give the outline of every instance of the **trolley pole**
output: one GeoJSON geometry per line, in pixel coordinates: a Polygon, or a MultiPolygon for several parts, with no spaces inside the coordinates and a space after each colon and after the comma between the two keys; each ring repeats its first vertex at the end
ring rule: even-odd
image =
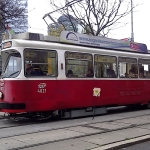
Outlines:
{"type": "Polygon", "coordinates": [[[131,0],[131,42],[134,42],[134,37],[133,24],[133,1],[131,0]]]}

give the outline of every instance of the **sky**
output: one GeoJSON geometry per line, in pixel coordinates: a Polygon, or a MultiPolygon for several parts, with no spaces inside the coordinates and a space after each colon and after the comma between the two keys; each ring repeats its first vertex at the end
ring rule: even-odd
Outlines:
{"type": "MultiPolygon", "coordinates": [[[[150,7],[150,0],[133,0],[133,3],[136,4],[138,3],[138,5],[134,11],[133,16],[133,23],[134,37],[134,41],[139,43],[143,43],[147,45],[147,46],[150,51],[150,43],[149,39],[150,29],[150,21],[149,17],[150,11],[149,5],[150,7]]],[[[29,25],[29,32],[40,33],[47,35],[47,26],[43,19],[42,19],[45,14],[52,11],[52,10],[50,7],[48,0],[28,0],[28,9],[29,15],[28,19],[29,25]]],[[[128,22],[129,23],[125,26],[121,28],[117,29],[110,33],[108,37],[110,38],[117,39],[130,38],[131,36],[131,16],[129,15],[123,20],[126,22],[128,22]]]]}

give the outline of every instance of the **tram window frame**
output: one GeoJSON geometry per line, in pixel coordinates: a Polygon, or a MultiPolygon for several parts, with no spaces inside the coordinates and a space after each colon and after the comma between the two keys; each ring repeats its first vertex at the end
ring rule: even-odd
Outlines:
{"type": "MultiPolygon", "coordinates": [[[[76,78],[93,78],[94,76],[93,59],[93,55],[89,53],[74,52],[66,51],[65,54],[65,74],[67,78],[71,78],[69,77],[76,78]],[[68,62],[67,64],[67,60],[75,60],[73,61],[77,60],[78,63],[74,64],[70,64],[70,65],[74,65],[74,66],[76,65],[85,67],[83,66],[87,66],[87,68],[84,68],[84,72],[83,73],[81,72],[77,73],[75,67],[67,68],[68,62]],[[86,64],[87,63],[83,64],[80,62],[84,61],[88,61],[89,62],[90,60],[83,58],[87,55],[91,56],[92,59],[91,60],[91,64],[88,63],[86,64]],[[79,57],[81,55],[83,57],[82,59],[80,58],[74,57],[67,58],[67,54],[70,53],[70,55],[73,54],[80,54],[78,55],[77,56],[79,57]],[[89,77],[87,75],[89,69],[91,69],[93,71],[93,75],[89,77]],[[68,70],[72,70],[70,71],[74,74],[71,75],[68,75],[69,72],[68,71],[68,70]]],[[[80,68],[77,69],[81,70],[80,68]]]]}
{"type": "Polygon", "coordinates": [[[150,78],[150,60],[148,59],[143,59],[139,58],[138,61],[138,70],[139,74],[138,72],[139,78],[150,78]],[[147,68],[146,66],[147,64],[147,68]]]}
{"type": "MultiPolygon", "coordinates": [[[[47,78],[58,77],[58,52],[55,50],[44,49],[30,48],[25,48],[24,51],[24,73],[25,77],[31,78],[35,77],[39,77],[43,78],[43,77],[47,78]],[[41,52],[47,52],[47,56],[48,56],[48,52],[51,52],[49,51],[54,52],[55,52],[56,57],[54,58],[56,59],[55,62],[56,63],[55,66],[55,70],[56,74],[54,76],[51,72],[51,74],[47,72],[47,73],[43,70],[41,71],[46,73],[42,74],[44,75],[26,75],[26,66],[27,64],[36,65],[41,65],[39,64],[46,65],[47,64],[48,65],[48,61],[47,59],[47,63],[37,63],[39,62],[34,63],[29,61],[30,62],[26,62],[26,58],[25,54],[27,50],[30,50],[32,52],[40,51],[41,52]]],[[[47,67],[48,70],[48,66],[47,67]]]]}
{"type": "MultiPolygon", "coordinates": [[[[117,61],[117,57],[112,55],[105,55],[95,54],[94,57],[94,63],[95,77],[98,78],[117,78],[118,76],[118,72],[117,61]],[[107,61],[102,60],[102,62],[98,62],[98,61],[96,62],[96,57],[98,56],[103,56],[106,60],[107,61]],[[110,60],[109,62],[107,58],[111,58],[109,57],[115,58],[115,63],[111,63],[111,62],[110,60]],[[97,68],[96,63],[101,64],[100,65],[101,69],[100,68],[100,73],[97,68]],[[104,67],[103,69],[101,68],[104,67]],[[114,65],[116,66],[113,66],[114,65]],[[108,67],[110,68],[107,68],[108,67]]],[[[97,59],[99,59],[98,57],[97,59]]]]}
{"type": "Polygon", "coordinates": [[[135,78],[138,78],[138,62],[137,58],[129,57],[120,57],[119,55],[118,60],[118,69],[119,67],[118,72],[120,78],[133,78],[131,79],[135,78]],[[123,72],[124,72],[124,69],[121,70],[120,63],[124,64],[125,71],[125,73],[120,73],[123,72]]]}
{"type": "MultiPolygon", "coordinates": [[[[1,53],[5,53],[7,54],[7,58],[5,62],[5,66],[4,64],[3,69],[2,74],[4,79],[4,77],[6,78],[10,78],[14,77],[13,78],[17,77],[20,73],[22,69],[22,59],[21,55],[17,50],[14,49],[10,50],[10,53],[4,51],[4,52],[1,53]],[[10,74],[8,73],[11,69],[11,73],[10,74]]],[[[3,55],[4,57],[4,54],[3,55]]]]}

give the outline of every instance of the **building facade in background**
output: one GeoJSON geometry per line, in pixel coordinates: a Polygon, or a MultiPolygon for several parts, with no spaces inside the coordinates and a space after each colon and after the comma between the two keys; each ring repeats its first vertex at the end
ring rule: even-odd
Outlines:
{"type": "MultiPolygon", "coordinates": [[[[7,21],[3,24],[5,24],[6,29],[2,28],[0,28],[0,43],[1,43],[3,36],[4,33],[6,32],[10,32],[12,34],[16,34],[24,32],[27,32],[28,30],[28,0],[20,0],[19,4],[19,8],[24,7],[22,8],[26,7],[26,10],[24,16],[14,17],[13,14],[11,19],[7,19],[3,21],[7,21]],[[26,6],[27,4],[27,8],[26,6]]],[[[8,8],[9,10],[11,6],[8,5],[8,8]]],[[[14,0],[14,4],[15,6],[15,2],[14,0]]],[[[13,4],[13,1],[12,2],[13,4]]]]}
{"type": "MultiPolygon", "coordinates": [[[[28,30],[28,7],[27,5],[26,11],[26,15],[25,13],[26,17],[27,18],[22,18],[22,16],[21,16],[17,18],[16,19],[16,23],[7,25],[11,28],[9,29],[12,29],[13,30],[15,34],[22,33],[23,32],[27,32],[28,30]]],[[[24,7],[24,4],[27,3],[28,4],[28,0],[21,0],[21,3],[23,4],[19,4],[23,6],[21,7],[24,7]]]]}

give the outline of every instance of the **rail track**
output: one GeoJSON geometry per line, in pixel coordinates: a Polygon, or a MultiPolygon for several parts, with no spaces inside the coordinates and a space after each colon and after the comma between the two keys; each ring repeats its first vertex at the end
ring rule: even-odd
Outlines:
{"type": "Polygon", "coordinates": [[[150,112],[144,110],[140,112],[142,113],[141,114],[135,112],[135,116],[125,116],[113,118],[108,116],[111,116],[119,114],[119,115],[128,113],[132,113],[127,111],[123,112],[125,113],[120,113],[124,111],[122,111],[119,113],[110,114],[101,116],[95,117],[95,120],[92,120],[92,117],[88,118],[80,119],[81,118],[75,119],[66,119],[56,120],[41,122],[29,120],[25,120],[21,119],[13,121],[2,118],[0,120],[0,144],[2,144],[1,141],[6,140],[13,139],[21,137],[22,139],[26,137],[26,136],[30,136],[35,135],[33,136],[37,137],[41,134],[44,136],[48,134],[55,133],[59,136],[56,138],[51,139],[43,140],[40,142],[36,143],[32,142],[27,145],[21,146],[14,146],[10,148],[7,149],[12,150],[18,150],[35,146],[38,146],[50,143],[59,142],[74,139],[80,139],[80,138],[92,136],[111,132],[132,128],[138,127],[142,125],[149,125],[150,123],[150,112]],[[138,123],[124,123],[124,120],[141,119],[142,119],[143,115],[144,117],[146,116],[147,117],[146,121],[142,121],[138,123]],[[79,130],[75,132],[79,133],[77,134],[73,134],[70,136],[62,136],[62,137],[57,133],[60,132],[64,132],[68,133],[73,132],[75,128],[79,128],[79,130]],[[113,129],[109,129],[106,125],[104,128],[103,124],[110,125],[114,125],[119,122],[119,123],[123,125],[113,129]],[[103,119],[99,120],[96,118],[106,118],[108,117],[108,119],[104,120],[103,119]],[[78,122],[80,123],[76,123],[76,120],[83,120],[78,122]],[[86,133],[84,131],[85,128],[87,131],[91,131],[86,133]],[[96,126],[97,124],[101,124],[100,126],[96,126]],[[86,121],[89,119],[91,121],[86,121]],[[70,123],[73,121],[75,123],[70,123]],[[93,129],[95,131],[93,132],[92,132],[93,129]]]}

